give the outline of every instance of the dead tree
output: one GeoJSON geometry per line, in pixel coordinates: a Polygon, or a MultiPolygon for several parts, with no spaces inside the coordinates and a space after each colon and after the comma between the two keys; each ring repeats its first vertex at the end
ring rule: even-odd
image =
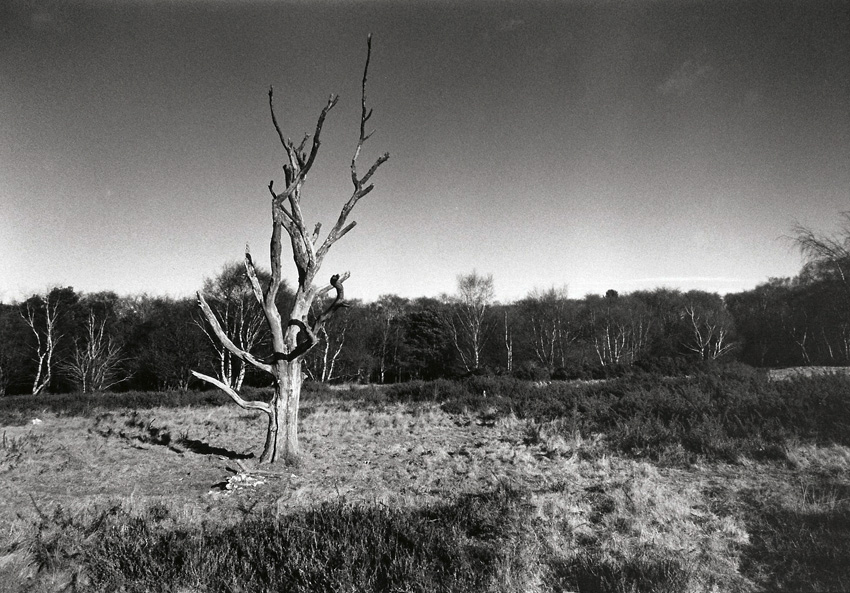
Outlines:
{"type": "Polygon", "coordinates": [[[319,116],[308,152],[309,133],[297,145],[283,135],[274,112],[273,87],[269,91],[269,103],[272,121],[286,155],[284,166],[285,190],[276,192],[273,181],[268,184],[272,205],[272,233],[270,246],[271,278],[267,286],[262,286],[250,253],[246,247],[245,264],[255,297],[262,307],[272,340],[273,356],[268,360],[261,360],[234,344],[221,327],[201,292],[197,293],[199,305],[218,339],[236,357],[273,376],[274,391],[270,401],[246,401],[236,390],[215,378],[193,371],[193,375],[222,389],[242,408],[257,410],[267,415],[268,423],[265,444],[260,459],[260,463],[273,463],[281,459],[289,463],[297,462],[299,454],[297,427],[302,379],[303,358],[319,341],[318,335],[328,320],[341,308],[346,306],[343,285],[350,273],[332,275],[329,284],[319,289],[313,283],[329,249],[355,226],[355,222],[348,222],[348,216],[359,200],[374,190],[370,180],[379,167],[390,158],[387,152],[379,157],[363,175],[358,172],[357,161],[364,144],[371,134],[366,132],[366,125],[372,114],[366,107],[366,82],[371,53],[371,35],[367,40],[367,56],[361,84],[361,111],[359,136],[350,164],[350,173],[353,190],[324,241],[319,242],[321,225],[317,223],[312,231],[308,230],[301,208],[301,191],[320,148],[320,137],[326,117],[338,102],[338,96],[331,95],[319,116]],[[275,302],[282,280],[282,240],[284,232],[288,235],[298,276],[298,285],[288,317],[283,319],[275,302]],[[333,290],[336,295],[325,308],[310,321],[311,303],[325,298],[333,290]]]}

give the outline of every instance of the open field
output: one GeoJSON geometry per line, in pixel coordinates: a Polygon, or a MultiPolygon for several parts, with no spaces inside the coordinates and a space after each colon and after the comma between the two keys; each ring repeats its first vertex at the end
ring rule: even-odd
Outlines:
{"type": "Polygon", "coordinates": [[[301,428],[304,459],[299,467],[260,471],[253,458],[263,438],[263,418],[228,405],[98,409],[72,415],[50,411],[5,418],[0,453],[0,591],[261,591],[265,590],[310,591],[833,591],[850,590],[850,454],[847,444],[807,438],[785,439],[780,455],[719,460],[709,455],[644,456],[615,445],[613,433],[583,431],[575,419],[522,417],[500,410],[492,386],[489,397],[460,409],[451,402],[380,402],[360,400],[355,392],[306,399],[301,428]]]}

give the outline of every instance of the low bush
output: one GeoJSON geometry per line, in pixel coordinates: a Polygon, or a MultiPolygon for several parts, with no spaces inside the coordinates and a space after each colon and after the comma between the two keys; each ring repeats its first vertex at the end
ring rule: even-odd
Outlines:
{"type": "Polygon", "coordinates": [[[205,524],[180,528],[162,505],[155,505],[135,517],[116,507],[78,518],[59,508],[51,517],[43,516],[31,548],[39,569],[57,572],[76,571],[76,586],[84,590],[140,592],[194,590],[214,592],[318,592],[443,591],[448,592],[509,591],[512,585],[498,576],[522,571],[521,561],[533,568],[537,562],[529,556],[520,561],[514,553],[530,511],[526,494],[505,487],[492,492],[461,497],[453,503],[433,505],[418,510],[335,501],[289,515],[274,516],[271,512],[243,519],[230,526],[205,524]]]}

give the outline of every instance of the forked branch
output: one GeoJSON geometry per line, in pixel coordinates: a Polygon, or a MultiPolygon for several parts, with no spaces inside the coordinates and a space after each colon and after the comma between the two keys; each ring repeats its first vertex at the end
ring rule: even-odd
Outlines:
{"type": "Polygon", "coordinates": [[[289,158],[289,164],[283,168],[287,174],[286,180],[287,190],[280,195],[289,197],[296,185],[304,180],[312,166],[321,144],[320,135],[327,115],[338,102],[338,96],[331,94],[326,105],[322,110],[318,118],[309,155],[302,151],[309,137],[308,133],[297,147],[291,140],[285,137],[277,121],[274,109],[273,86],[269,90],[269,103],[272,121],[281,143],[289,158]]]}

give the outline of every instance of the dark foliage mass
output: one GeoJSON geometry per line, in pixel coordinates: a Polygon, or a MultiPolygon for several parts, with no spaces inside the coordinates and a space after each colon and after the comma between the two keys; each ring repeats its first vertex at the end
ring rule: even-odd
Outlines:
{"type": "MultiPolygon", "coordinates": [[[[773,279],[751,290],[720,297],[714,293],[660,289],[622,294],[615,290],[571,300],[564,289],[535,290],[521,300],[507,304],[492,303],[493,277],[460,276],[458,295],[414,300],[386,294],[368,305],[354,301],[323,328],[318,345],[310,351],[303,367],[310,379],[327,383],[390,383],[457,378],[470,375],[498,375],[533,381],[616,378],[638,370],[672,376],[690,375],[708,363],[738,361],[755,367],[850,366],[850,260],[846,246],[850,241],[850,225],[845,236],[829,239],[798,229],[797,241],[810,260],[795,278],[773,279]],[[483,284],[480,291],[463,291],[464,280],[483,284]]],[[[0,304],[0,395],[111,389],[116,391],[181,390],[198,387],[191,370],[216,376],[233,386],[266,387],[269,381],[216,344],[193,298],[122,297],[110,292],[83,294],[62,286],[17,304],[0,304]]],[[[261,359],[272,355],[262,315],[240,264],[231,263],[205,282],[204,293],[230,338],[261,359]]],[[[292,297],[284,285],[279,296],[282,302],[292,297]]]]}
{"type": "MultiPolygon", "coordinates": [[[[504,348],[494,330],[482,351],[483,364],[470,375],[512,377],[529,381],[609,379],[639,371],[678,376],[689,374],[711,361],[740,359],[754,366],[800,365],[805,364],[846,365],[846,345],[833,322],[824,321],[824,328],[796,325],[759,300],[766,293],[800,294],[805,288],[785,284],[760,287],[749,293],[727,296],[725,305],[716,295],[672,292],[637,293],[616,297],[617,304],[602,299],[561,302],[558,316],[569,310],[570,319],[550,319],[548,337],[538,332],[542,305],[523,302],[500,309],[510,309],[511,357],[509,369],[504,348]],[[723,337],[713,322],[704,321],[688,302],[704,298],[704,309],[723,316],[723,337]],[[701,338],[696,338],[695,323],[703,323],[701,338]],[[796,342],[790,330],[800,333],[796,342]]],[[[76,299],[77,310],[60,310],[62,333],[58,335],[50,393],[80,391],[69,363],[90,336],[88,322],[102,328],[115,357],[110,368],[113,391],[184,391],[194,386],[190,371],[199,369],[215,375],[224,368],[223,359],[207,337],[193,301],[152,298],[130,299],[113,298],[92,314],[91,301],[103,299],[103,295],[86,295],[76,299]]],[[[426,300],[410,302],[397,298],[391,314],[379,303],[350,308],[331,323],[317,348],[311,352],[305,366],[308,377],[321,382],[391,383],[458,378],[469,374],[461,365],[446,320],[452,305],[426,300]]],[[[8,395],[30,393],[36,370],[36,336],[24,322],[18,306],[0,305],[0,393],[8,395]]],[[[265,379],[246,368],[243,385],[261,387],[265,379]]],[[[818,323],[814,303],[798,315],[810,324],[818,323]]],[[[256,338],[254,350],[261,357],[269,353],[264,334],[256,338]]],[[[235,375],[237,361],[226,360],[228,373],[235,375]]]]}

